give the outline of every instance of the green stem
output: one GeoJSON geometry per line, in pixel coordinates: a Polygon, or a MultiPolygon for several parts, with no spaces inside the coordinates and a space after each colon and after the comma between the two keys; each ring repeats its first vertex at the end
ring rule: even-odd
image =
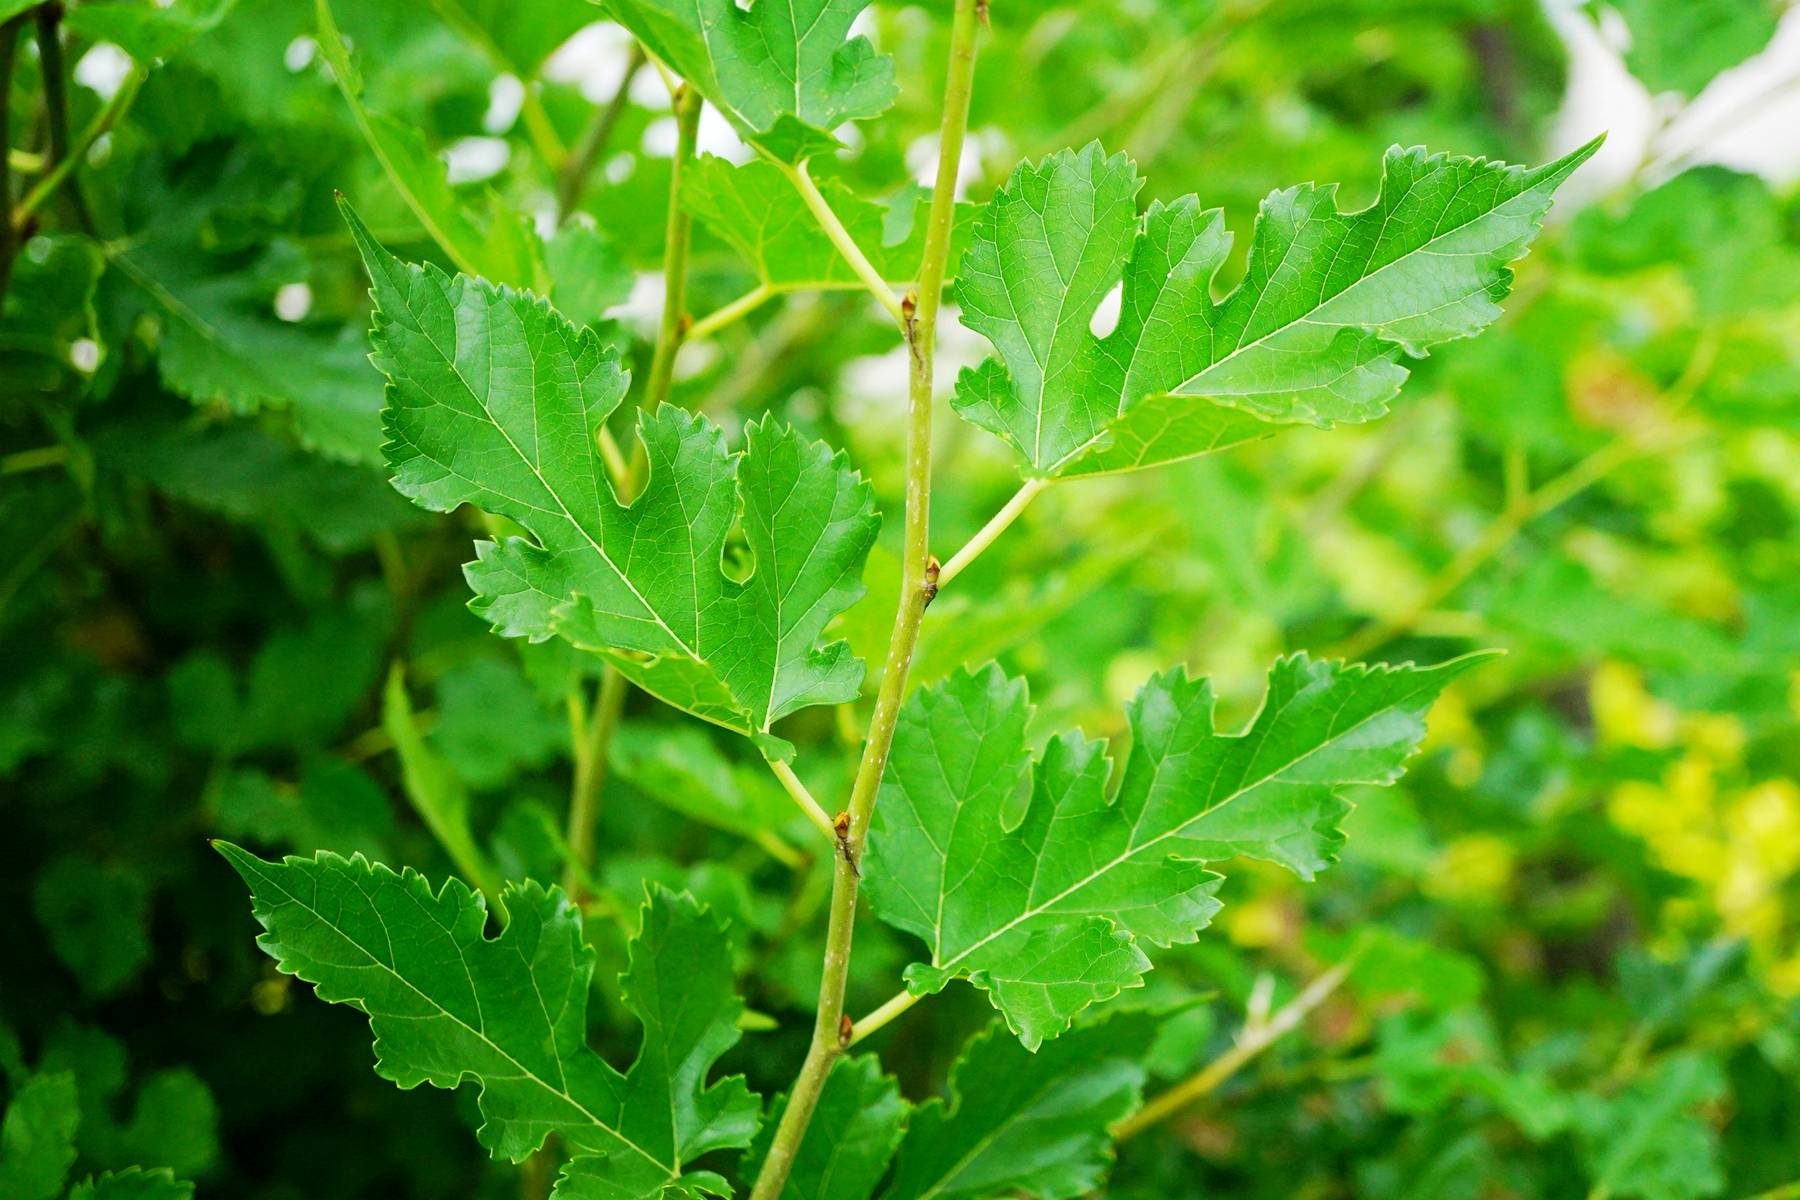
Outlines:
{"type": "Polygon", "coordinates": [[[787,763],[774,759],[767,759],[773,774],[811,822],[833,843],[837,840],[837,832],[832,819],[821,806],[787,763]]]}
{"type": "Polygon", "coordinates": [[[576,743],[574,776],[565,837],[568,852],[563,885],[565,891],[579,904],[589,896],[587,883],[593,863],[595,830],[600,798],[607,774],[610,745],[622,714],[627,685],[624,675],[609,668],[604,673],[599,685],[592,714],[585,723],[585,735],[576,743]]]}
{"type": "MultiPolygon", "coordinates": [[[[694,157],[701,103],[699,93],[684,85],[676,94],[675,105],[679,134],[671,175],[664,261],[666,297],[641,409],[652,412],[668,400],[673,378],[673,364],[685,331],[685,293],[691,221],[681,201],[686,164],[694,157]]],[[[620,721],[628,689],[626,678],[610,666],[604,670],[584,739],[577,739],[575,774],[566,830],[569,858],[565,873],[565,890],[578,899],[584,898],[593,856],[594,830],[612,740],[620,721]]],[[[634,496],[647,469],[647,455],[641,439],[636,439],[630,464],[622,473],[621,498],[628,501],[634,496]]],[[[609,462],[619,457],[616,446],[608,456],[602,439],[602,452],[609,462]]]]}
{"type": "Polygon", "coordinates": [[[641,45],[634,43],[624,74],[614,95],[608,104],[597,112],[563,165],[558,182],[556,219],[560,226],[579,207],[587,180],[594,165],[609,144],[624,113],[629,106],[629,86],[646,61],[645,53],[641,45]]]}
{"type": "Polygon", "coordinates": [[[61,465],[69,459],[68,446],[59,444],[14,452],[0,457],[0,476],[22,473],[61,465]]]}
{"type": "MultiPolygon", "coordinates": [[[[19,36],[28,15],[22,13],[0,24],[0,150],[6,150],[10,143],[10,97],[19,36]]],[[[11,177],[11,152],[0,156],[0,310],[2,310],[18,245],[17,233],[10,217],[12,188],[11,177]]]]}
{"type": "Polygon", "coordinates": [[[1233,1046],[1188,1079],[1166,1091],[1114,1127],[1115,1140],[1124,1141],[1183,1110],[1218,1087],[1256,1057],[1295,1028],[1341,986],[1364,951],[1359,947],[1341,962],[1315,979],[1296,997],[1271,1017],[1248,1025],[1233,1046]]]}
{"type": "Polygon", "coordinates": [[[922,997],[906,990],[902,990],[863,1018],[854,1022],[849,1043],[853,1046],[881,1029],[919,1002],[922,997]]]}
{"type": "Polygon", "coordinates": [[[907,315],[887,282],[867,257],[812,179],[805,165],[788,164],[764,152],[764,157],[788,177],[824,233],[865,287],[904,331],[907,327],[907,315]]]}
{"type": "MultiPolygon", "coordinates": [[[[678,128],[677,147],[672,161],[664,255],[665,300],[642,405],[644,410],[653,412],[669,399],[675,359],[685,336],[687,264],[690,245],[692,220],[682,201],[687,165],[694,157],[702,97],[690,86],[683,84],[677,90],[674,102],[678,128]]],[[[633,483],[644,470],[644,451],[640,442],[633,452],[633,483]]]]}
{"type": "Polygon", "coordinates": [[[776,292],[766,284],[761,284],[706,316],[695,320],[686,331],[686,340],[700,340],[711,336],[723,328],[741,319],[773,297],[776,292]]]}
{"type": "Polygon", "coordinates": [[[923,614],[937,590],[938,567],[929,550],[929,513],[934,346],[954,217],[955,188],[971,98],[980,12],[987,0],[956,0],[941,125],[939,160],[916,298],[911,298],[900,314],[911,357],[906,465],[906,498],[902,588],[877,699],[847,810],[836,822],[839,832],[819,1000],[811,1044],[751,1193],[751,1200],[774,1200],[781,1195],[829,1073],[848,1045],[854,1028],[843,1012],[864,843],[893,737],[923,614]]]}
{"type": "Polygon", "coordinates": [[[1033,478],[1025,483],[981,530],[943,565],[938,580],[940,588],[946,585],[1005,532],[1037,495],[1053,481],[1045,478],[1033,478]]]}
{"type": "Polygon", "coordinates": [[[95,142],[115,125],[129,109],[147,76],[147,71],[140,67],[133,69],[101,111],[95,115],[68,153],[54,155],[54,164],[23,197],[11,216],[14,226],[22,229],[27,219],[67,182],[72,197],[81,205],[73,174],[95,142]]]}
{"type": "MultiPolygon", "coordinates": [[[[61,26],[64,8],[60,0],[51,0],[35,9],[40,64],[48,124],[50,156],[60,169],[71,162],[67,96],[67,80],[61,40],[61,26]]],[[[77,227],[91,236],[95,233],[93,222],[76,180],[70,177],[64,193],[69,212],[77,227]]]]}

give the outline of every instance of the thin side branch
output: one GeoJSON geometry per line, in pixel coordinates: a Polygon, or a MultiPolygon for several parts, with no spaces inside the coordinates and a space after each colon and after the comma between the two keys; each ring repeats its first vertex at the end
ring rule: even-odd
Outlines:
{"type": "Polygon", "coordinates": [[[991,519],[960,549],[941,567],[938,581],[940,587],[945,586],[977,557],[993,544],[1025,510],[1039,493],[1049,486],[1052,480],[1045,478],[1033,478],[1025,483],[991,519]]]}
{"type": "MultiPolygon", "coordinates": [[[[10,144],[10,98],[19,37],[28,14],[20,14],[0,24],[0,151],[10,144]]],[[[12,156],[8,153],[0,157],[0,306],[3,306],[18,245],[17,233],[10,217],[12,188],[11,178],[12,156]]]]}
{"type": "Polygon", "coordinates": [[[80,204],[74,173],[97,141],[119,122],[131,106],[149,73],[141,66],[133,68],[107,103],[93,118],[65,154],[54,155],[54,164],[23,197],[11,215],[15,229],[22,230],[33,213],[66,184],[71,196],[80,204]]]}
{"type": "Polygon", "coordinates": [[[556,220],[560,226],[580,206],[585,186],[595,164],[606,150],[629,103],[629,86],[647,60],[641,45],[634,42],[626,68],[615,94],[605,106],[596,112],[591,122],[583,131],[560,172],[558,182],[556,220]]]}
{"type": "Polygon", "coordinates": [[[821,831],[828,841],[836,841],[837,832],[832,818],[816,800],[787,763],[774,759],[767,759],[768,765],[777,779],[813,825],[821,831]]]}
{"type": "Polygon", "coordinates": [[[1346,959],[1313,980],[1299,995],[1267,1019],[1248,1023],[1234,1046],[1182,1083],[1165,1092],[1113,1128],[1116,1140],[1125,1141],[1183,1110],[1212,1092],[1246,1065],[1295,1028],[1341,986],[1360,957],[1360,951],[1354,951],[1346,959]]]}
{"type": "Polygon", "coordinates": [[[761,284],[711,313],[694,321],[686,331],[686,340],[699,341],[712,336],[722,329],[743,318],[769,300],[777,293],[766,284],[761,284]]]}
{"type": "MultiPolygon", "coordinates": [[[[64,6],[61,0],[51,0],[38,6],[35,12],[38,45],[49,137],[49,154],[57,169],[64,169],[72,160],[69,127],[67,92],[67,78],[61,38],[61,28],[64,6]]],[[[76,226],[91,236],[95,234],[95,228],[78,183],[70,173],[72,166],[61,172],[67,183],[63,190],[65,204],[76,226]]]]}
{"type": "Polygon", "coordinates": [[[849,1043],[853,1046],[878,1031],[917,1004],[922,997],[908,991],[902,990],[863,1018],[853,1023],[849,1043]]]}
{"type": "Polygon", "coordinates": [[[822,230],[851,268],[863,285],[878,301],[903,331],[909,326],[899,300],[849,232],[812,179],[804,163],[796,167],[765,153],[764,157],[789,178],[822,230]]]}

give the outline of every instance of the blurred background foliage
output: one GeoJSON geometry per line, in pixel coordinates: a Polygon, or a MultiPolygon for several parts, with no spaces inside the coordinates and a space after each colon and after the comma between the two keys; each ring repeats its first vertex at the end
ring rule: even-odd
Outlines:
{"type": "MultiPolygon", "coordinates": [[[[1290,650],[1434,663],[1476,646],[1507,649],[1439,704],[1426,752],[1398,788],[1359,795],[1342,863],[1314,886],[1241,865],[1219,928],[1163,955],[1143,1000],[1169,1009],[1151,1073],[1179,1080],[1335,963],[1353,961],[1348,984],[1219,1091],[1122,1146],[1113,1197],[1457,1199],[1800,1196],[1800,979],[1800,213],[1791,188],[1659,143],[1654,132],[1555,214],[1496,330],[1423,361],[1392,417],[1366,428],[1301,432],[1152,474],[1055,487],[929,611],[918,684],[993,657],[1030,678],[1041,728],[1120,734],[1123,702],[1153,670],[1179,662],[1214,677],[1233,719],[1248,715],[1269,657],[1290,650]]],[[[69,126],[85,135],[78,180],[28,211],[0,322],[0,890],[0,1065],[8,1098],[65,1071],[79,1096],[78,1171],[168,1165],[211,1195],[253,1198],[518,1195],[517,1173],[479,1153],[469,1098],[377,1080],[362,1018],[315,1002],[256,951],[242,889],[204,840],[226,835],[266,851],[354,850],[441,876],[452,867],[419,814],[458,811],[507,876],[561,877],[572,715],[594,676],[573,651],[499,642],[462,605],[471,522],[412,511],[383,481],[363,279],[331,196],[341,189],[396,252],[456,266],[394,183],[394,168],[463,231],[463,257],[540,289],[647,367],[673,130],[665,87],[596,8],[569,0],[361,0],[336,6],[343,47],[295,0],[88,0],[62,17],[69,126]]],[[[1665,130],[1775,32],[1770,4],[1644,0],[1546,11],[1529,0],[995,0],[978,78],[965,196],[979,202],[1018,160],[1098,137],[1142,163],[1150,199],[1195,191],[1245,238],[1262,195],[1313,178],[1366,200],[1389,142],[1534,162],[1594,129],[1568,130],[1572,38],[1621,46],[1665,130]]],[[[802,822],[743,746],[636,697],[604,791],[591,934],[601,954],[596,1045],[630,1052],[614,978],[642,880],[687,887],[728,916],[750,1006],[771,1019],[726,1061],[766,1094],[785,1087],[810,1022],[826,878],[802,822]]],[[[890,515],[846,635],[877,660],[896,585],[903,360],[863,295],[817,288],[786,293],[682,352],[675,398],[732,427],[768,409],[853,453],[890,515]]],[[[948,6],[879,3],[863,21],[903,81],[900,105],[829,165],[901,242],[931,161],[948,6]]],[[[935,543],[958,546],[1018,485],[1000,443],[942,419],[935,543]]],[[[913,1097],[931,1094],[987,1006],[955,988],[884,1031],[876,1047],[913,1097]]],[[[47,170],[45,57],[27,28],[8,85],[14,211],[47,170]]],[[[730,238],[701,215],[689,307],[705,315],[762,282],[730,238]]],[[[813,791],[839,795],[864,711],[787,721],[813,791]]],[[[859,928],[851,1008],[887,997],[907,949],[872,920],[859,928]]],[[[701,149],[746,157],[709,113],[701,149]]],[[[975,340],[948,328],[946,354],[976,359],[975,340]]],[[[1774,102],[1753,92],[1719,128],[1774,102]]]]}

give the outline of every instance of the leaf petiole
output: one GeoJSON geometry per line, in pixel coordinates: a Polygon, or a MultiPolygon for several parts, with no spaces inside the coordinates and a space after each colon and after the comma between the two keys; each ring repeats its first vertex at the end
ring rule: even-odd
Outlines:
{"type": "Polygon", "coordinates": [[[773,758],[765,759],[777,779],[813,825],[819,829],[829,841],[836,841],[837,833],[833,821],[787,763],[773,758]]]}
{"type": "Polygon", "coordinates": [[[712,336],[720,330],[741,319],[768,301],[777,293],[767,283],[759,285],[748,292],[711,313],[694,321],[688,328],[685,335],[687,340],[701,340],[712,336]]]}
{"type": "Polygon", "coordinates": [[[883,1028],[919,1002],[923,997],[904,989],[862,1018],[853,1023],[849,1043],[853,1046],[883,1028]]]}
{"type": "Polygon", "coordinates": [[[909,323],[900,301],[857,243],[810,176],[805,164],[795,165],[787,163],[762,150],[764,157],[789,179],[825,234],[866,288],[904,331],[909,323]]]}
{"type": "Polygon", "coordinates": [[[1046,477],[1034,477],[1026,482],[980,530],[939,569],[938,582],[940,588],[946,585],[975,559],[995,542],[1023,512],[1037,495],[1055,481],[1046,477]]]}

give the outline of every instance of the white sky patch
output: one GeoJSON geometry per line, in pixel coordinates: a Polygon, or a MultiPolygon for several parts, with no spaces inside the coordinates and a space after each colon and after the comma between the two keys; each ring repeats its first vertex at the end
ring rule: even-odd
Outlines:
{"type": "Polygon", "coordinates": [[[110,100],[117,92],[134,66],[129,55],[118,46],[104,42],[95,45],[84,54],[74,67],[73,77],[76,82],[94,91],[104,100],[110,100]]]}
{"type": "MultiPolygon", "coordinates": [[[[606,103],[618,91],[630,58],[631,35],[620,26],[609,22],[599,22],[577,31],[546,60],[541,74],[548,81],[576,86],[591,103],[606,103]]],[[[655,76],[655,71],[646,69],[639,73],[655,76]]]]}
{"type": "Polygon", "coordinates": [[[749,162],[755,157],[755,151],[743,140],[728,120],[710,104],[703,107],[697,132],[696,147],[698,152],[713,154],[739,165],[749,162]]]}
{"type": "Polygon", "coordinates": [[[1116,329],[1122,310],[1123,281],[1113,285],[1097,307],[1090,321],[1090,333],[1097,338],[1103,338],[1109,335],[1116,329]]]}
{"type": "MultiPolygon", "coordinates": [[[[936,133],[918,137],[906,147],[904,157],[907,170],[921,186],[928,188],[935,186],[940,140],[936,133]]],[[[958,198],[965,198],[971,186],[982,178],[983,136],[978,132],[972,131],[964,140],[958,168],[956,190],[958,198]]]]}
{"type": "Polygon", "coordinates": [[[303,282],[294,282],[283,285],[277,290],[273,302],[273,308],[277,317],[283,321],[292,323],[302,321],[311,310],[314,296],[309,285],[303,282]]]}
{"type": "Polygon", "coordinates": [[[447,165],[448,182],[454,185],[481,181],[492,177],[505,168],[510,156],[510,147],[504,139],[489,137],[466,137],[454,141],[445,148],[442,156],[447,165]]]}
{"type": "Polygon", "coordinates": [[[525,87],[517,77],[508,73],[503,73],[495,77],[489,89],[489,105],[482,119],[482,125],[485,132],[495,135],[503,134],[511,128],[517,120],[525,99],[525,87]]]}
{"type": "Polygon", "coordinates": [[[70,363],[75,369],[83,374],[92,374],[98,367],[100,360],[100,347],[95,340],[88,338],[79,338],[70,343],[68,356],[70,363]]]}
{"type": "Polygon", "coordinates": [[[1623,56],[1629,44],[1629,32],[1613,11],[1603,9],[1598,23],[1579,0],[1546,0],[1546,11],[1571,57],[1567,86],[1554,127],[1553,150],[1565,153],[1605,130],[1608,144],[1563,187],[1555,210],[1565,218],[1638,175],[1651,187],[1687,167],[1713,162],[1760,175],[1780,186],[1800,179],[1800,7],[1788,10],[1766,50],[1713,79],[1697,98],[1685,104],[1679,95],[1654,96],[1628,72],[1623,56]]]}
{"type": "Polygon", "coordinates": [[[317,56],[318,48],[317,42],[310,36],[303,35],[295,38],[286,48],[283,57],[284,64],[289,71],[295,73],[301,72],[311,65],[317,56]]]}

